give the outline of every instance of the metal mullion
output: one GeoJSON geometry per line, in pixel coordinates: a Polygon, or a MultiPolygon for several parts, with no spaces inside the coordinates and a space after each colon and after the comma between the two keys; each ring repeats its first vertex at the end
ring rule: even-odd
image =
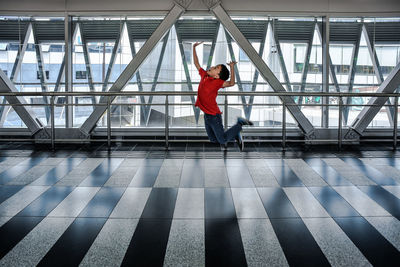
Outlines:
{"type": "MultiPolygon", "coordinates": [[[[305,88],[306,80],[308,72],[309,65],[311,52],[312,50],[312,44],[315,30],[315,26],[316,22],[314,22],[313,30],[307,44],[307,49],[305,57],[305,61],[302,74],[301,83],[300,92],[305,92],[305,88]]],[[[299,96],[298,100],[299,108],[301,108],[302,100],[303,102],[303,96],[299,96]]],[[[315,58],[316,62],[317,65],[317,58],[315,58]]]]}
{"type": "MultiPolygon", "coordinates": [[[[230,36],[228,32],[225,31],[225,33],[229,50],[231,58],[232,61],[236,61],[232,45],[232,41],[230,36]]],[[[235,74],[236,78],[236,83],[240,92],[243,92],[243,89],[241,80],[237,65],[234,65],[235,74]]],[[[242,95],[241,98],[242,103],[245,114],[247,114],[247,104],[245,96],[242,95]]]]}
{"type": "MultiPolygon", "coordinates": [[[[188,88],[189,91],[193,92],[193,89],[190,76],[189,69],[187,64],[186,57],[184,53],[184,48],[183,46],[181,37],[178,31],[176,31],[177,38],[178,42],[179,49],[181,54],[182,62],[184,68],[186,79],[187,84],[188,88]]],[[[195,104],[195,100],[194,96],[190,96],[192,104],[193,104],[193,110],[194,112],[196,124],[198,124],[199,116],[199,109],[197,109],[194,105],[195,104]]],[[[177,28],[176,25],[175,28],[177,28]]]]}
{"type": "MultiPolygon", "coordinates": [[[[48,91],[47,84],[46,86],[47,80],[46,75],[43,64],[44,64],[43,59],[41,48],[38,40],[36,34],[36,28],[34,23],[32,23],[32,32],[34,39],[34,41],[36,56],[38,67],[39,75],[41,86],[43,92],[47,92],[48,91]]],[[[46,119],[48,123],[50,119],[50,107],[46,105],[45,109],[46,119]]],[[[43,96],[44,103],[48,105],[48,100],[46,96],[43,96]]]]}
{"type": "MultiPolygon", "coordinates": [[[[162,62],[164,57],[165,51],[169,36],[170,32],[169,30],[166,35],[163,39],[163,43],[160,54],[156,70],[154,78],[151,89],[151,93],[155,91],[159,75],[160,70],[162,65],[162,62]]],[[[147,116],[146,119],[146,125],[148,125],[149,120],[150,116],[151,106],[153,98],[153,96],[149,96],[149,99],[147,103],[151,105],[147,106],[145,106],[147,116]]]]}
{"type": "MultiPolygon", "coordinates": [[[[351,93],[353,90],[354,79],[356,71],[356,67],[358,58],[360,43],[362,31],[362,25],[361,22],[358,26],[357,38],[355,44],[352,54],[351,60],[350,71],[348,78],[348,88],[347,92],[351,93]]],[[[348,122],[349,106],[345,107],[343,112],[345,121],[343,122],[347,125],[348,122]]],[[[351,104],[351,99],[353,98],[347,97],[346,99],[346,103],[347,105],[351,104]]]]}
{"type": "MultiPolygon", "coordinates": [[[[366,24],[363,24],[362,29],[367,45],[369,53],[373,66],[375,74],[377,78],[379,84],[381,84],[384,80],[379,61],[376,52],[375,47],[371,42],[369,38],[368,31],[365,25],[366,24]]],[[[393,126],[394,110],[393,106],[390,106],[385,109],[387,113],[390,126],[394,127],[393,126]]],[[[390,98],[388,100],[389,105],[391,105],[392,104],[390,98]]]]}
{"type": "MultiPolygon", "coordinates": [[[[325,15],[322,20],[323,25],[324,33],[321,44],[322,50],[322,86],[321,91],[327,94],[329,93],[329,89],[330,61],[329,50],[330,52],[330,19],[329,15],[325,15]]],[[[321,127],[325,128],[329,128],[329,113],[330,111],[329,106],[321,106],[321,127]]],[[[321,101],[323,105],[329,104],[329,97],[321,97],[321,101]]],[[[314,35],[315,33],[315,27],[314,26],[314,35]]],[[[315,19],[315,26],[317,23],[315,19]]]]}
{"type": "MultiPolygon", "coordinates": [[[[91,67],[89,53],[87,45],[87,41],[85,37],[85,33],[83,23],[79,23],[79,26],[81,30],[81,38],[83,47],[83,51],[85,64],[89,89],[91,92],[95,92],[95,88],[94,88],[92,76],[91,71],[91,67]]],[[[92,102],[93,104],[96,103],[96,99],[94,95],[92,98],[92,102]]]]}
{"type": "MultiPolygon", "coordinates": [[[[65,87],[65,92],[73,92],[73,54],[72,50],[74,41],[76,37],[78,29],[79,28],[72,23],[72,17],[66,14],[64,19],[65,29],[65,46],[64,59],[65,65],[64,69],[65,87]]],[[[73,106],[69,106],[68,104],[73,102],[73,96],[67,96],[64,103],[68,105],[65,107],[65,122],[66,128],[73,128],[73,110],[74,110],[73,106]]]]}
{"type": "MultiPolygon", "coordinates": [[[[278,36],[276,29],[275,31],[274,23],[273,23],[271,28],[273,32],[274,40],[277,51],[280,64],[283,76],[284,76],[284,79],[287,86],[288,91],[292,91],[292,87],[291,86],[289,77],[284,59],[280,45],[279,39],[278,36]]],[[[272,20],[275,21],[276,21],[276,19],[272,20]]]]}

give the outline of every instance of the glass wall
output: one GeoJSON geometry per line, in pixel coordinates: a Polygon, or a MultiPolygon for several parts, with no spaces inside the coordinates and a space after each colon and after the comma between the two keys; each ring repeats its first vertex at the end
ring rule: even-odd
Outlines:
{"type": "MultiPolygon", "coordinates": [[[[18,91],[23,92],[64,91],[64,85],[62,82],[64,50],[64,23],[63,18],[51,17],[0,17],[0,68],[13,83],[18,91]]],[[[2,106],[0,109],[0,127],[25,127],[24,123],[11,106],[2,106]]],[[[50,111],[50,107],[38,106],[32,106],[32,115],[38,119],[42,125],[46,125],[49,121],[50,111]]],[[[25,100],[27,104],[32,104],[36,105],[49,103],[48,97],[40,97],[26,96],[25,100]]],[[[64,123],[65,113],[60,109],[56,109],[55,114],[55,120],[58,125],[64,123]]],[[[7,103],[6,99],[1,99],[3,104],[7,103]]]]}
{"type": "MultiPolygon", "coordinates": [[[[196,92],[200,78],[193,61],[192,47],[195,42],[204,42],[197,49],[199,61],[204,69],[231,61],[238,61],[235,71],[236,85],[220,91],[231,92],[261,92],[274,90],[259,73],[249,58],[217,19],[211,16],[184,16],[178,20],[152,51],[123,89],[125,91],[159,91],[196,92]]],[[[400,61],[400,18],[331,18],[329,22],[330,28],[330,72],[329,87],[331,92],[375,92],[400,61]]],[[[155,16],[136,17],[117,17],[74,17],[72,21],[72,86],[74,91],[97,92],[108,91],[164,18],[155,16]]],[[[300,92],[319,92],[323,91],[322,22],[322,17],[279,17],[241,16],[232,18],[235,24],[251,44],[287,91],[300,92]]],[[[14,84],[17,90],[25,92],[64,91],[64,18],[50,17],[4,17],[0,18],[0,68],[14,84]]],[[[124,128],[141,127],[165,127],[165,96],[125,96],[115,98],[111,111],[112,126],[124,128]]],[[[256,127],[282,127],[282,110],[280,98],[270,96],[227,96],[228,108],[224,107],[225,97],[219,96],[217,100],[223,113],[228,115],[228,125],[234,125],[238,116],[246,117],[255,122],[256,127]]],[[[194,105],[196,96],[170,96],[169,119],[171,127],[203,127],[202,113],[194,105]]],[[[322,127],[322,97],[292,97],[301,111],[314,127],[322,127]]],[[[73,111],[73,127],[80,127],[93,111],[101,97],[80,96],[74,98],[73,104],[88,104],[88,106],[74,106],[73,111]]],[[[344,100],[349,107],[344,110],[343,120],[346,125],[351,125],[369,99],[365,97],[352,97],[344,100]]],[[[12,108],[0,107],[0,127],[25,127],[23,122],[12,108]]],[[[393,110],[383,107],[369,127],[392,127],[393,110]]],[[[42,106],[33,106],[33,114],[44,125],[48,124],[50,109],[42,106]]],[[[55,120],[58,127],[65,127],[66,107],[57,107],[55,120]]],[[[338,127],[338,107],[330,107],[328,127],[338,127]]],[[[50,102],[47,97],[24,97],[28,104],[45,104],[50,102]]],[[[287,127],[298,127],[295,118],[288,113],[287,127]]],[[[106,127],[106,115],[98,121],[97,127],[106,127]]],[[[56,102],[62,105],[65,101],[65,97],[57,97],[56,102]]],[[[330,104],[338,104],[337,98],[331,97],[330,104]]]]}
{"type": "MultiPolygon", "coordinates": [[[[400,18],[330,18],[330,58],[332,62],[331,68],[333,73],[330,78],[330,91],[352,92],[355,93],[376,92],[381,84],[400,61],[399,55],[400,49],[400,18]]],[[[352,97],[344,100],[345,104],[352,105],[345,108],[344,112],[343,121],[345,125],[351,125],[364,107],[362,105],[367,104],[370,99],[369,97],[352,97]]],[[[369,127],[393,127],[393,108],[383,107],[371,122],[369,127]]],[[[337,125],[337,112],[335,116],[330,116],[330,125],[337,125]]],[[[387,105],[393,104],[393,99],[390,100],[387,105]]]]}

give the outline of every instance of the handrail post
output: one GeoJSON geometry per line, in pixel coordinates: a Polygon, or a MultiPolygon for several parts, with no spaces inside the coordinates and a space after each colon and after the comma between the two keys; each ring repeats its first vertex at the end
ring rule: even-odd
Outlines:
{"type": "Polygon", "coordinates": [[[107,141],[108,149],[112,148],[111,147],[111,109],[110,96],[107,96],[107,141]]]}
{"type": "Polygon", "coordinates": [[[168,95],[167,93],[165,100],[165,146],[168,151],[169,141],[169,108],[168,95]]]}
{"type": "Polygon", "coordinates": [[[339,107],[338,130],[338,145],[340,151],[342,147],[342,121],[343,103],[342,96],[339,96],[339,107]]]}
{"type": "Polygon", "coordinates": [[[225,111],[224,118],[224,130],[226,131],[228,128],[228,97],[229,96],[225,95],[224,106],[224,113],[225,111]]]}
{"type": "Polygon", "coordinates": [[[394,110],[394,116],[393,123],[394,127],[393,132],[393,148],[395,151],[397,146],[397,142],[398,120],[398,96],[395,97],[394,110]]]}
{"type": "Polygon", "coordinates": [[[54,96],[51,96],[50,100],[51,106],[51,145],[53,152],[55,149],[55,120],[54,115],[55,117],[54,106],[54,96]]]}
{"type": "Polygon", "coordinates": [[[284,151],[286,148],[286,106],[284,102],[282,102],[282,147],[284,151]]]}

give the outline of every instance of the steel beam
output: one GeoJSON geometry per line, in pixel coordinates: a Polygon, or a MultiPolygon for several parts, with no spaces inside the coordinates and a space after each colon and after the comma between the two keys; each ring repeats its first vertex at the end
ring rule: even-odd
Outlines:
{"type": "Polygon", "coordinates": [[[217,39],[218,38],[218,34],[220,26],[220,23],[218,22],[215,33],[214,34],[214,38],[213,38],[210,50],[210,52],[207,64],[207,68],[208,70],[211,66],[214,53],[217,39]]]}
{"type": "MultiPolygon", "coordinates": [[[[292,91],[292,87],[291,86],[289,77],[284,59],[283,54],[281,49],[279,40],[278,36],[277,31],[275,31],[274,23],[272,23],[272,27],[271,28],[273,32],[273,36],[278,55],[279,60],[283,76],[284,76],[284,79],[287,86],[288,91],[292,91]]],[[[275,21],[274,19],[273,21],[275,21]]]]}
{"type": "MultiPolygon", "coordinates": [[[[237,60],[235,57],[232,45],[232,41],[230,36],[226,30],[225,33],[228,46],[229,52],[230,52],[231,60],[237,62],[237,60]]],[[[237,65],[234,65],[235,74],[236,78],[236,83],[240,92],[243,92],[243,88],[240,76],[237,65]]],[[[245,114],[247,114],[247,103],[246,99],[244,95],[242,95],[241,98],[242,103],[245,114]]]]}
{"type": "MultiPolygon", "coordinates": [[[[353,139],[361,136],[363,132],[368,126],[375,116],[386,102],[389,97],[372,97],[366,105],[374,105],[372,106],[365,106],[356,118],[352,124],[348,132],[344,138],[347,139],[353,139]]],[[[399,87],[400,83],[400,62],[392,71],[379,87],[375,93],[393,93],[399,87]]]]}
{"type": "MultiPolygon", "coordinates": [[[[108,82],[110,78],[114,64],[115,64],[115,60],[118,49],[120,46],[120,42],[123,29],[125,23],[124,21],[124,25],[121,27],[117,37],[115,41],[110,60],[105,78],[103,82],[102,90],[104,93],[107,89],[108,82]]],[[[102,63],[105,64],[105,62],[102,63]]],[[[104,48],[105,50],[105,47],[104,48]]]]}
{"type": "MultiPolygon", "coordinates": [[[[335,72],[334,66],[333,66],[331,58],[329,53],[328,52],[329,68],[329,75],[332,80],[333,83],[337,92],[340,92],[340,89],[335,72]]],[[[323,40],[320,27],[319,28],[319,24],[318,23],[317,31],[319,39],[322,44],[324,43],[323,40]]]]}
{"type": "MultiPolygon", "coordinates": [[[[30,130],[32,135],[36,133],[41,130],[40,122],[35,116],[34,118],[34,113],[32,109],[28,105],[24,97],[20,96],[19,97],[13,96],[4,96],[9,104],[25,105],[23,106],[14,106],[13,108],[18,115],[28,128],[30,130]]],[[[4,92],[8,93],[13,92],[19,92],[13,83],[0,68],[0,92],[4,92]]]]}
{"type": "MultiPolygon", "coordinates": [[[[191,80],[188,66],[186,58],[184,51],[183,42],[182,44],[182,39],[178,31],[176,31],[176,32],[178,43],[179,48],[182,60],[182,63],[184,67],[184,70],[186,78],[186,82],[188,87],[188,91],[193,92],[193,89],[191,80]]],[[[198,108],[194,106],[195,102],[195,98],[194,96],[190,96],[191,101],[193,105],[193,110],[195,117],[196,124],[198,124],[198,123],[200,112],[199,108],[198,108]]]]}
{"type": "MultiPolygon", "coordinates": [[[[91,92],[95,92],[95,88],[94,88],[91,70],[91,66],[88,48],[84,32],[85,32],[84,29],[83,23],[79,23],[79,26],[81,30],[81,37],[83,48],[82,46],[83,51],[85,64],[87,77],[89,88],[89,89],[91,92]]],[[[96,103],[96,99],[95,96],[92,96],[92,103],[94,104],[96,103]]]]}
{"type": "MultiPolygon", "coordinates": [[[[135,58],[136,54],[136,50],[134,41],[130,32],[130,27],[127,27],[129,39],[131,50],[132,58],[135,58]]],[[[141,125],[145,126],[146,116],[147,118],[146,110],[144,106],[140,106],[140,119],[141,125]]],[[[138,91],[142,92],[143,91],[143,87],[140,74],[140,70],[137,70],[135,74],[138,87],[138,91]]],[[[141,94],[140,99],[141,103],[146,103],[145,96],[142,96],[141,94]]],[[[112,114],[117,108],[117,106],[113,106],[112,110],[112,114]]]]}
{"type": "MultiPolygon", "coordinates": [[[[362,26],[361,22],[358,26],[357,37],[354,48],[352,52],[350,71],[348,78],[348,88],[347,92],[351,93],[353,91],[354,79],[356,71],[356,67],[358,58],[360,43],[362,31],[362,26]]],[[[344,122],[346,126],[348,122],[348,116],[350,107],[346,106],[344,109],[344,122]]],[[[350,106],[352,98],[347,96],[346,100],[346,104],[350,106]]]]}
{"type": "MultiPolygon", "coordinates": [[[[164,57],[165,51],[169,36],[170,31],[169,30],[163,39],[163,44],[161,49],[157,66],[151,89],[151,93],[155,91],[159,75],[161,69],[162,63],[164,57]]],[[[149,106],[145,106],[146,114],[147,114],[146,121],[146,126],[148,125],[151,111],[151,105],[153,99],[153,98],[152,94],[149,98],[147,103],[150,104],[149,106]]]]}
{"type": "MultiPolygon", "coordinates": [[[[17,76],[19,71],[20,71],[23,59],[28,43],[30,35],[32,32],[32,27],[31,23],[29,23],[23,36],[24,36],[24,40],[21,41],[18,50],[17,55],[14,63],[12,71],[10,75],[10,81],[15,82],[17,76]]],[[[0,127],[3,126],[5,120],[8,113],[11,108],[10,106],[1,106],[0,109],[0,127]]],[[[6,98],[3,98],[2,104],[6,104],[6,98]]]]}
{"type": "MultiPolygon", "coordinates": [[[[270,85],[275,92],[285,92],[285,89],[253,47],[240,31],[238,28],[221,5],[219,1],[210,1],[202,0],[210,10],[224,26],[253,63],[263,77],[270,85]]],[[[313,125],[311,123],[302,112],[290,96],[284,96],[280,98],[285,104],[292,115],[307,138],[312,139],[316,138],[313,125]]]]}
{"type": "MultiPolygon", "coordinates": [[[[368,31],[365,25],[366,24],[363,24],[362,29],[367,45],[369,53],[373,66],[375,74],[380,85],[384,81],[383,76],[379,62],[376,52],[375,47],[371,42],[370,37],[369,39],[368,31]]],[[[386,109],[390,126],[393,126],[394,110],[395,109],[391,106],[387,106],[386,109]]],[[[391,102],[389,97],[388,102],[388,104],[391,105],[391,102]]]]}
{"type": "MultiPolygon", "coordinates": [[[[312,47],[312,43],[314,35],[315,27],[315,22],[314,24],[313,30],[312,32],[309,40],[308,40],[306,53],[305,58],[305,62],[303,66],[303,68],[301,82],[300,92],[305,92],[305,88],[306,82],[309,66],[310,58],[312,47]]],[[[298,99],[298,104],[301,109],[303,98],[301,95],[298,99]]],[[[317,58],[315,58],[316,62],[317,65],[317,58]]]]}
{"type": "MultiPolygon", "coordinates": [[[[143,62],[160,40],[176,21],[186,9],[190,4],[191,1],[179,1],[179,2],[175,0],[172,8],[161,23],[131,61],[118,78],[113,85],[109,90],[111,92],[118,92],[122,90],[126,85],[143,62]]],[[[88,136],[95,127],[97,122],[105,112],[107,106],[96,106],[96,107],[89,117],[82,125],[80,128],[80,132],[88,136]]],[[[98,101],[102,104],[108,101],[103,97],[98,101]]],[[[111,101],[114,99],[113,97],[111,101]]]]}
{"type": "MultiPolygon", "coordinates": [[[[261,39],[259,51],[259,56],[262,57],[264,50],[265,43],[268,27],[269,22],[265,24],[265,27],[262,39],[261,39]]],[[[253,78],[252,83],[251,92],[255,92],[256,90],[259,73],[257,69],[256,68],[253,78]]],[[[252,110],[252,106],[254,101],[254,96],[250,96],[248,103],[248,107],[247,110],[248,114],[246,114],[246,118],[249,119],[250,119],[251,114],[252,110]]]]}
{"type": "MultiPolygon", "coordinates": [[[[32,32],[34,39],[34,41],[36,56],[38,67],[39,77],[41,85],[42,91],[44,92],[48,92],[47,81],[44,65],[44,62],[42,52],[40,45],[40,44],[36,35],[36,28],[34,23],[33,22],[32,28],[32,32]]],[[[49,122],[50,118],[50,107],[48,106],[44,106],[46,117],[47,122],[49,122]]],[[[43,96],[44,105],[45,104],[49,104],[47,97],[48,96],[43,96]]]]}

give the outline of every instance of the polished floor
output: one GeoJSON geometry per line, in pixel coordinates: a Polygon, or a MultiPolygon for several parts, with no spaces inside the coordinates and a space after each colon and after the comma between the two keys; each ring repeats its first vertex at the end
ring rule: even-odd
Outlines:
{"type": "Polygon", "coordinates": [[[243,153],[234,144],[225,150],[208,143],[173,143],[167,152],[161,144],[115,144],[110,150],[103,144],[79,146],[60,146],[53,152],[47,148],[27,144],[1,143],[0,148],[0,266],[216,266],[400,266],[400,151],[393,151],[389,145],[364,145],[344,148],[339,152],[335,146],[289,146],[284,152],[279,145],[249,143],[243,153]]]}

